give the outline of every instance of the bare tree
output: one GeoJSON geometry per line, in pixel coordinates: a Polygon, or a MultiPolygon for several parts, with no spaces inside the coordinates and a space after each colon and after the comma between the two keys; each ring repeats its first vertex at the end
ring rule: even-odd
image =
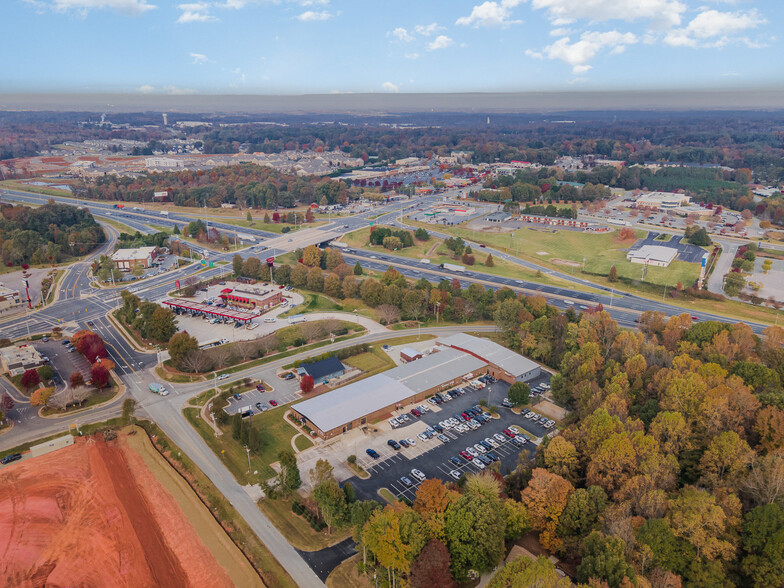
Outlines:
{"type": "Polygon", "coordinates": [[[84,386],[80,386],[73,389],[72,394],[74,401],[79,403],[80,405],[92,395],[92,389],[88,387],[84,386]]]}
{"type": "Polygon", "coordinates": [[[784,496],[784,450],[779,450],[768,455],[755,458],[751,465],[745,488],[746,494],[751,497],[755,504],[762,505],[770,504],[779,500],[784,496]]]}
{"type": "Polygon", "coordinates": [[[257,349],[261,350],[265,354],[276,348],[279,344],[279,340],[275,334],[270,334],[257,341],[257,349]]]}
{"type": "Polygon", "coordinates": [[[252,353],[253,349],[253,344],[249,341],[241,341],[234,346],[242,360],[246,362],[252,353]]]}
{"type": "Polygon", "coordinates": [[[311,341],[322,338],[324,334],[324,325],[320,320],[315,322],[306,322],[301,324],[300,328],[302,335],[306,340],[311,341]]]}
{"type": "Polygon", "coordinates": [[[62,411],[66,409],[68,404],[68,398],[66,393],[60,393],[50,399],[47,405],[62,411]]]}
{"type": "Polygon", "coordinates": [[[381,304],[376,310],[381,321],[384,321],[388,324],[396,322],[400,319],[400,309],[395,306],[387,304],[381,304]]]}
{"type": "Polygon", "coordinates": [[[210,351],[210,356],[214,361],[217,368],[220,369],[227,366],[230,361],[232,354],[231,348],[226,345],[222,345],[217,347],[210,351]]]}
{"type": "Polygon", "coordinates": [[[210,363],[206,354],[201,351],[193,351],[184,357],[182,361],[183,367],[188,371],[196,373],[200,373],[206,370],[210,363]]]}

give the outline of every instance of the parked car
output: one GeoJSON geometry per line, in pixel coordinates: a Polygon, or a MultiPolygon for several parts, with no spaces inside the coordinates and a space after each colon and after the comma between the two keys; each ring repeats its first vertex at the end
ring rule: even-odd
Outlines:
{"type": "Polygon", "coordinates": [[[413,486],[413,484],[411,480],[407,477],[406,476],[402,476],[400,479],[401,482],[405,485],[411,487],[409,486],[413,486]]]}
{"type": "Polygon", "coordinates": [[[458,480],[460,479],[461,475],[461,473],[457,470],[451,470],[449,473],[449,474],[453,479],[458,480]]]}
{"type": "Polygon", "coordinates": [[[449,442],[449,438],[446,436],[442,434],[439,434],[438,437],[439,440],[445,443],[449,442]]]}
{"type": "Polygon", "coordinates": [[[21,453],[12,453],[0,459],[0,464],[4,465],[18,460],[22,458],[22,457],[21,453]]]}
{"type": "Polygon", "coordinates": [[[278,404],[276,400],[269,400],[269,404],[274,407],[278,406],[278,404]]]}
{"type": "Polygon", "coordinates": [[[261,392],[265,391],[264,390],[264,388],[263,384],[258,384],[256,387],[257,390],[261,392]]]}
{"type": "Polygon", "coordinates": [[[412,476],[419,480],[420,482],[426,479],[426,477],[424,473],[420,470],[415,468],[411,470],[411,472],[412,476]]]}
{"type": "Polygon", "coordinates": [[[473,455],[472,455],[466,451],[461,451],[460,454],[460,456],[469,461],[472,461],[473,459],[473,455]]]}
{"type": "Polygon", "coordinates": [[[395,450],[398,450],[402,447],[394,440],[391,439],[387,441],[387,444],[395,450]]]}
{"type": "Polygon", "coordinates": [[[233,396],[234,399],[237,400],[241,400],[241,395],[238,393],[234,393],[233,396]]]}
{"type": "Polygon", "coordinates": [[[381,456],[373,449],[367,449],[366,452],[369,456],[375,459],[377,459],[381,456]]]}
{"type": "Polygon", "coordinates": [[[405,448],[409,448],[409,444],[407,440],[406,439],[402,439],[398,442],[405,448]]]}
{"type": "Polygon", "coordinates": [[[455,465],[459,466],[463,464],[463,463],[460,458],[454,456],[450,458],[450,461],[455,465]]]}

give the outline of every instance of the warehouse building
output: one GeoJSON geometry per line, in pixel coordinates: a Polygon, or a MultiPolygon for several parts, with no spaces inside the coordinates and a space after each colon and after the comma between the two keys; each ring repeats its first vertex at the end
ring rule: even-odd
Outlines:
{"type": "Polygon", "coordinates": [[[328,439],[384,418],[396,410],[412,404],[418,404],[437,392],[449,389],[488,372],[513,383],[518,378],[532,378],[539,374],[539,366],[533,362],[492,342],[467,335],[459,335],[459,340],[450,337],[443,340],[435,352],[377,375],[330,391],[292,406],[292,414],[323,439],[328,439]],[[480,356],[480,352],[502,365],[495,364],[480,356]],[[459,342],[464,348],[456,347],[459,342]]]}
{"type": "Polygon", "coordinates": [[[655,245],[644,245],[637,249],[627,252],[627,260],[633,263],[642,264],[660,267],[667,267],[675,259],[678,254],[678,249],[670,247],[655,245]]]}
{"type": "Polygon", "coordinates": [[[400,350],[400,358],[402,362],[407,363],[414,361],[423,357],[422,353],[416,350],[409,347],[405,347],[400,350]]]}
{"type": "Polygon", "coordinates": [[[460,333],[455,335],[437,340],[437,345],[449,347],[461,351],[479,359],[488,364],[488,373],[496,378],[507,382],[511,384],[518,381],[525,382],[533,379],[540,375],[541,369],[537,363],[508,349],[503,346],[488,339],[460,333]]]}

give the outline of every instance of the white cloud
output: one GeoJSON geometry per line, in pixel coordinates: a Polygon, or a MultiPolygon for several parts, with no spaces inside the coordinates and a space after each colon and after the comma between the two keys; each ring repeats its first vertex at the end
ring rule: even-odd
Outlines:
{"type": "Polygon", "coordinates": [[[572,66],[573,72],[579,74],[589,71],[592,67],[589,63],[600,51],[610,48],[610,54],[617,54],[623,52],[627,46],[637,43],[639,39],[632,33],[622,33],[618,31],[600,32],[589,31],[582,34],[579,40],[573,43],[569,37],[564,37],[549,45],[540,52],[526,51],[527,56],[538,58],[545,58],[561,60],[572,66]]]}
{"type": "Polygon", "coordinates": [[[754,9],[748,12],[721,12],[714,10],[706,10],[697,15],[686,27],[672,30],[666,35],[664,40],[668,45],[677,47],[682,46],[696,47],[700,45],[722,46],[732,41],[748,42],[747,39],[733,39],[732,36],[746,30],[754,28],[766,22],[754,9]]]}
{"type": "Polygon", "coordinates": [[[308,22],[319,21],[324,21],[329,19],[333,17],[334,15],[326,11],[306,11],[301,14],[297,16],[297,19],[308,22]]]}
{"type": "Polygon", "coordinates": [[[482,4],[474,6],[470,15],[466,17],[457,18],[456,25],[480,27],[503,27],[513,24],[518,24],[523,21],[517,20],[510,20],[511,13],[511,9],[520,3],[520,0],[501,0],[501,2],[487,0],[482,4]]]}
{"type": "Polygon", "coordinates": [[[453,39],[452,39],[445,35],[438,35],[432,42],[428,44],[428,50],[433,51],[447,48],[453,44],[453,39]]]}
{"type": "Polygon", "coordinates": [[[415,52],[411,53],[407,53],[403,56],[407,59],[411,60],[415,60],[419,58],[419,53],[415,52]]]}
{"type": "Polygon", "coordinates": [[[194,3],[189,3],[181,4],[176,8],[181,9],[182,13],[176,22],[179,23],[204,22],[216,21],[218,19],[210,14],[209,15],[210,4],[206,2],[198,2],[194,3]]]}
{"type": "Polygon", "coordinates": [[[192,59],[192,64],[197,65],[202,65],[210,61],[207,56],[203,54],[197,53],[191,53],[189,54],[192,59]]]}
{"type": "Polygon", "coordinates": [[[142,85],[137,89],[139,93],[145,94],[149,94],[154,92],[155,90],[154,86],[148,85],[142,85]]]}
{"type": "Polygon", "coordinates": [[[681,15],[686,11],[687,7],[684,3],[678,0],[531,0],[531,4],[534,9],[546,10],[550,19],[558,26],[571,23],[578,19],[584,19],[592,21],[621,20],[629,22],[637,20],[647,20],[664,27],[676,26],[681,24],[681,15]]]}
{"type": "Polygon", "coordinates": [[[411,42],[414,38],[404,27],[398,27],[391,31],[388,35],[393,37],[402,42],[406,43],[411,42]]]}
{"type": "Polygon", "coordinates": [[[444,27],[439,26],[436,22],[426,25],[416,25],[414,31],[423,36],[430,36],[443,29],[444,27]]]}
{"type": "Polygon", "coordinates": [[[197,93],[195,89],[187,88],[182,88],[172,85],[167,85],[162,88],[163,93],[171,95],[188,95],[197,93]]]}
{"type": "Polygon", "coordinates": [[[382,89],[387,92],[396,93],[400,92],[399,91],[399,86],[391,82],[387,81],[382,84],[382,89]]]}
{"type": "Polygon", "coordinates": [[[84,14],[93,9],[111,9],[126,15],[133,16],[138,16],[146,12],[158,8],[154,5],[148,4],[146,0],[53,0],[52,6],[56,11],[63,12],[74,10],[80,11],[84,14]]]}

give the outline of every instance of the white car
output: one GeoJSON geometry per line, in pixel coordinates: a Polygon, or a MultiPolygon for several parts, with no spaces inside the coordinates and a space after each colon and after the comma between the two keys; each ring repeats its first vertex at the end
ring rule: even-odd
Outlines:
{"type": "Polygon", "coordinates": [[[473,446],[476,451],[481,454],[487,452],[486,448],[479,444],[477,444],[473,446]]]}
{"type": "Polygon", "coordinates": [[[222,374],[217,377],[218,380],[222,380],[230,378],[228,374],[222,374]]]}
{"type": "Polygon", "coordinates": [[[396,428],[400,426],[400,424],[396,418],[392,418],[388,421],[392,428],[396,428]]]}
{"type": "Polygon", "coordinates": [[[519,435],[523,435],[524,433],[522,429],[518,426],[516,425],[512,425],[508,428],[517,434],[519,435]]]}
{"type": "Polygon", "coordinates": [[[476,421],[473,419],[467,422],[468,426],[473,430],[475,430],[479,428],[480,426],[477,421],[476,421]]]}
{"type": "Polygon", "coordinates": [[[503,436],[503,435],[499,433],[500,434],[494,434],[493,438],[500,443],[503,443],[507,441],[507,438],[503,436]]]}
{"type": "Polygon", "coordinates": [[[448,422],[444,421],[441,421],[437,424],[443,429],[447,429],[451,428],[451,426],[448,422]]]}
{"type": "Polygon", "coordinates": [[[452,478],[456,480],[460,479],[461,475],[461,473],[457,470],[451,470],[449,473],[449,474],[452,478]]]}
{"type": "Polygon", "coordinates": [[[537,414],[533,412],[529,412],[529,413],[525,415],[526,420],[527,419],[531,419],[535,416],[539,417],[538,416],[537,414]]]}
{"type": "Polygon", "coordinates": [[[407,438],[406,441],[412,446],[416,446],[416,441],[412,438],[407,438]]]}
{"type": "Polygon", "coordinates": [[[408,422],[410,419],[407,414],[401,414],[401,415],[397,417],[399,421],[406,422],[408,422]]]}
{"type": "Polygon", "coordinates": [[[477,457],[480,455],[479,454],[473,447],[469,446],[464,450],[468,453],[473,457],[477,457]]]}
{"type": "Polygon", "coordinates": [[[485,442],[492,446],[492,447],[497,448],[499,445],[495,440],[489,437],[487,438],[485,438],[485,442]]]}
{"type": "Polygon", "coordinates": [[[417,469],[412,469],[411,471],[411,475],[421,482],[422,481],[426,479],[426,477],[423,472],[417,469]]]}
{"type": "Polygon", "coordinates": [[[423,441],[427,441],[428,439],[427,435],[423,434],[425,433],[421,433],[417,436],[423,441]]]}
{"type": "Polygon", "coordinates": [[[485,469],[486,466],[485,465],[482,461],[478,459],[474,459],[472,462],[472,464],[479,468],[481,470],[485,469]]]}
{"type": "Polygon", "coordinates": [[[417,407],[420,411],[425,412],[429,412],[430,409],[424,404],[422,404],[417,407]]]}

